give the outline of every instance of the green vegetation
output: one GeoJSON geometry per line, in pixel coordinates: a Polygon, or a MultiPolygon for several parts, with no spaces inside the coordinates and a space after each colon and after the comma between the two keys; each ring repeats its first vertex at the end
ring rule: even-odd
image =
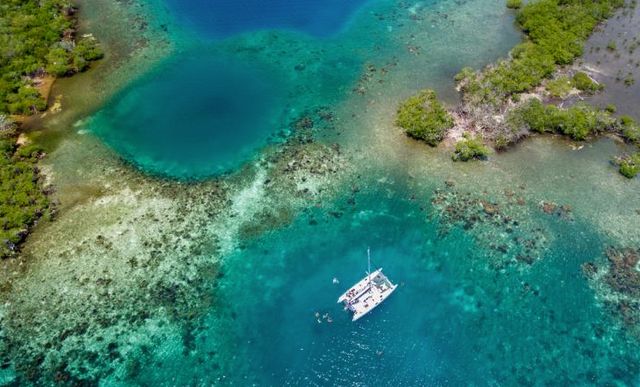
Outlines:
{"type": "MultiPolygon", "coordinates": [[[[603,110],[581,103],[565,108],[544,104],[535,98],[525,103],[519,103],[529,97],[524,93],[530,92],[542,84],[550,96],[564,99],[574,88],[592,95],[605,87],[583,72],[577,72],[573,76],[557,75],[558,67],[569,65],[583,53],[584,43],[595,27],[610,16],[615,9],[624,6],[624,0],[532,0],[523,5],[518,1],[507,0],[509,8],[519,8],[515,19],[526,36],[523,42],[512,49],[508,58],[491,65],[480,71],[465,68],[454,77],[462,93],[463,105],[476,121],[489,130],[485,132],[485,139],[491,140],[497,149],[505,148],[530,132],[562,134],[579,141],[607,132],[620,134],[626,141],[640,145],[640,126],[629,117],[624,116],[618,119],[613,116],[617,109],[614,105],[609,105],[603,110]],[[505,114],[506,120],[491,119],[505,114]]],[[[454,160],[465,160],[485,156],[482,141],[467,136],[456,145],[454,160]]],[[[629,177],[636,176],[640,171],[640,153],[617,159],[621,174],[629,177]]],[[[625,79],[620,73],[616,79],[628,85],[634,84],[633,74],[629,73],[625,79]]],[[[617,50],[616,41],[610,41],[607,47],[611,52],[617,50]]],[[[631,53],[637,46],[628,46],[631,53]]]]}
{"type": "Polygon", "coordinates": [[[425,141],[431,146],[435,146],[443,139],[447,129],[453,127],[454,123],[452,118],[443,106],[438,100],[436,94],[433,90],[426,89],[419,92],[417,95],[410,97],[401,103],[397,111],[396,124],[405,130],[407,134],[411,137],[425,141]]]}
{"type": "Polygon", "coordinates": [[[582,72],[577,72],[573,77],[573,83],[576,88],[582,91],[589,93],[594,93],[603,89],[604,86],[596,82],[589,77],[586,73],[582,72]]]}
{"type": "Polygon", "coordinates": [[[557,65],[564,65],[572,63],[574,59],[582,54],[585,41],[597,24],[610,16],[612,10],[623,5],[623,0],[539,0],[525,5],[517,14],[517,22],[528,38],[512,50],[510,59],[504,60],[480,72],[475,72],[470,69],[464,69],[456,78],[459,82],[465,101],[477,104],[501,105],[515,94],[526,92],[539,85],[543,79],[550,76],[555,70],[557,65]]]}
{"type": "Polygon", "coordinates": [[[558,78],[551,80],[546,83],[546,88],[549,93],[552,97],[561,98],[566,96],[573,89],[574,85],[572,81],[568,76],[562,76],[558,78]]]}
{"type": "Polygon", "coordinates": [[[634,80],[633,75],[628,75],[624,80],[624,84],[627,86],[632,86],[635,82],[635,78],[634,80]]]}
{"type": "Polygon", "coordinates": [[[620,116],[619,123],[620,129],[622,137],[626,139],[627,141],[635,143],[640,145],[640,126],[634,119],[629,116],[620,116]]]}
{"type": "Polygon", "coordinates": [[[16,126],[4,113],[24,115],[33,114],[46,108],[46,103],[36,87],[36,82],[47,75],[59,77],[86,70],[90,62],[101,58],[103,54],[95,39],[90,35],[76,40],[76,10],[69,0],[5,0],[0,3],[0,258],[15,254],[19,245],[25,238],[31,226],[41,217],[48,206],[48,200],[43,188],[36,165],[43,151],[32,145],[17,146],[18,131],[16,126]]]}
{"type": "Polygon", "coordinates": [[[490,149],[483,144],[482,139],[478,136],[473,136],[465,131],[462,139],[456,143],[455,151],[451,158],[455,161],[468,161],[474,159],[485,159],[490,153],[490,149]]]}
{"type": "Polygon", "coordinates": [[[617,109],[618,108],[614,105],[616,104],[609,103],[605,108],[606,111],[611,114],[616,113],[617,109]]]}
{"type": "Polygon", "coordinates": [[[618,133],[629,142],[640,144],[640,125],[628,116],[623,116],[617,119],[612,116],[610,110],[599,110],[587,104],[578,104],[565,109],[552,105],[546,105],[534,98],[533,100],[511,112],[509,120],[512,126],[519,126],[524,125],[532,131],[542,133],[547,132],[565,134],[576,140],[583,140],[590,136],[606,132],[618,133]]]}
{"type": "Polygon", "coordinates": [[[37,89],[28,84],[24,84],[11,91],[7,90],[0,90],[0,99],[4,95],[5,97],[4,101],[0,101],[0,112],[7,111],[13,114],[23,114],[28,115],[46,108],[46,103],[40,94],[37,89]]]}
{"type": "MultiPolygon", "coordinates": [[[[577,104],[565,109],[552,105],[545,105],[536,98],[528,103],[510,112],[508,121],[512,127],[526,127],[530,130],[541,133],[555,133],[567,135],[575,140],[584,140],[588,137],[606,132],[617,133],[629,142],[640,145],[640,125],[632,118],[628,116],[623,116],[618,119],[612,116],[615,107],[599,110],[587,104],[577,104]]],[[[621,174],[629,178],[633,178],[640,173],[640,152],[633,155],[626,155],[615,159],[621,174]]]]}
{"type": "Polygon", "coordinates": [[[627,155],[620,158],[617,161],[619,168],[619,172],[624,176],[631,179],[637,176],[640,172],[640,152],[631,155],[627,155]]]}
{"type": "Polygon", "coordinates": [[[548,81],[546,82],[545,87],[548,92],[552,97],[563,98],[567,96],[574,88],[587,93],[592,94],[603,89],[604,86],[596,82],[583,72],[577,72],[570,78],[564,75],[548,81]]]}
{"type": "Polygon", "coordinates": [[[48,206],[48,200],[43,191],[36,166],[37,161],[42,151],[34,146],[16,146],[16,139],[17,135],[15,125],[5,116],[0,115],[0,258],[11,256],[17,252],[17,245],[26,237],[28,230],[43,213],[48,206]]]}
{"type": "Polygon", "coordinates": [[[511,112],[510,122],[516,125],[525,125],[532,131],[543,133],[547,132],[564,134],[575,140],[585,140],[587,137],[608,131],[614,131],[618,129],[618,124],[616,119],[606,112],[598,110],[586,104],[577,104],[566,109],[560,108],[554,105],[546,105],[534,98],[531,102],[511,112]]]}
{"type": "Polygon", "coordinates": [[[506,4],[507,8],[513,9],[517,9],[521,8],[522,4],[522,0],[507,0],[506,4]]]}
{"type": "Polygon", "coordinates": [[[6,0],[0,6],[0,113],[7,112],[13,114],[30,114],[46,108],[46,104],[33,84],[33,79],[48,73],[54,76],[64,76],[86,70],[89,62],[101,58],[103,54],[94,37],[85,37],[77,41],[74,39],[76,23],[74,16],[76,11],[69,0],[6,0]]]}

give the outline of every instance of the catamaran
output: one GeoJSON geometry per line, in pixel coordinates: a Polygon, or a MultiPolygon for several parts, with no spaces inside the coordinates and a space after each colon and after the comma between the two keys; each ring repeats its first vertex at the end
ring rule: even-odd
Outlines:
{"type": "Polygon", "coordinates": [[[394,285],[382,272],[382,267],[372,273],[370,269],[370,252],[368,248],[367,252],[368,258],[368,267],[367,276],[354,285],[338,298],[338,303],[343,303],[346,310],[350,310],[353,314],[352,321],[356,321],[368,313],[383,302],[396,289],[397,284],[394,285]]]}

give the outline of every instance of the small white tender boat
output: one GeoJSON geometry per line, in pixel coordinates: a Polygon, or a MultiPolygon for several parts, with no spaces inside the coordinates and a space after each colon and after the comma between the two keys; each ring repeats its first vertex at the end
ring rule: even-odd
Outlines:
{"type": "Polygon", "coordinates": [[[382,272],[382,267],[371,274],[370,269],[370,254],[368,249],[369,270],[366,277],[361,280],[344,293],[338,299],[338,303],[344,303],[345,309],[353,312],[353,316],[352,321],[356,321],[368,313],[383,302],[395,290],[397,286],[392,283],[382,272]]]}

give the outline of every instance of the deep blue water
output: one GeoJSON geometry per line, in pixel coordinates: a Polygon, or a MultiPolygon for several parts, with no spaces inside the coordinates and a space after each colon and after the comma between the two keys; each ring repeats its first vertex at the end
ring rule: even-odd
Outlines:
{"type": "Polygon", "coordinates": [[[324,37],[333,35],[340,31],[359,7],[369,0],[256,0],[168,0],[171,9],[178,14],[179,18],[192,25],[202,34],[217,38],[228,37],[239,33],[267,29],[282,29],[293,30],[318,37],[324,37]]]}
{"type": "Polygon", "coordinates": [[[199,179],[230,170],[251,157],[254,151],[263,145],[276,126],[284,92],[275,76],[262,68],[204,52],[179,56],[170,60],[115,96],[94,118],[90,128],[128,160],[147,172],[182,179],[199,179]]]}
{"type": "Polygon", "coordinates": [[[161,66],[140,78],[113,98],[94,116],[91,129],[124,158],[147,173],[184,180],[199,180],[229,171],[249,160],[268,143],[268,138],[286,128],[282,118],[290,111],[309,109],[309,106],[291,106],[285,97],[291,97],[293,91],[332,97],[350,83],[360,67],[360,63],[336,52],[336,60],[323,59],[327,64],[316,68],[312,84],[301,84],[294,68],[298,61],[282,48],[276,55],[285,57],[292,64],[268,63],[269,70],[265,69],[265,58],[246,53],[269,47],[229,49],[219,41],[209,41],[210,37],[227,37],[244,32],[271,29],[297,30],[315,37],[334,35],[346,25],[354,13],[367,0],[345,1],[340,0],[318,1],[281,0],[267,2],[243,0],[239,1],[167,0],[182,28],[197,32],[180,42],[181,47],[189,45],[197,48],[178,51],[161,66]]]}

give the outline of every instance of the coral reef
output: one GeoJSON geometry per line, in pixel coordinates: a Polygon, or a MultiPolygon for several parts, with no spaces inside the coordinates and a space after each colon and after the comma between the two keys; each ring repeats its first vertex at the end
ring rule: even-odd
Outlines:
{"type": "Polygon", "coordinates": [[[438,220],[440,227],[439,233],[442,237],[456,228],[460,228],[469,232],[480,246],[490,252],[488,259],[489,265],[497,270],[512,265],[523,267],[533,264],[542,259],[549,243],[550,233],[541,225],[536,223],[530,212],[529,205],[521,195],[517,197],[513,191],[505,192],[505,198],[500,200],[493,200],[486,196],[456,191],[454,182],[449,182],[445,188],[436,190],[431,200],[433,211],[431,216],[438,220]]]}
{"type": "MultiPolygon", "coordinates": [[[[317,143],[311,130],[331,121],[331,114],[320,108],[311,119],[296,120],[296,129],[284,144],[266,149],[261,157],[238,172],[215,181],[191,184],[152,180],[122,164],[99,178],[111,182],[98,197],[77,204],[73,211],[62,214],[56,221],[47,225],[49,238],[38,245],[38,251],[26,249],[22,260],[17,260],[4,266],[1,285],[4,303],[0,311],[2,362],[16,371],[18,381],[38,384],[50,381],[72,384],[84,383],[95,384],[99,380],[135,379],[138,361],[167,362],[156,349],[167,343],[183,348],[184,358],[208,364],[213,368],[200,368],[204,373],[229,372],[218,354],[191,355],[195,338],[213,304],[218,302],[216,295],[217,278],[224,275],[223,257],[242,245],[242,241],[291,222],[291,215],[300,209],[317,204],[338,185],[347,165],[339,147],[317,143]],[[23,278],[18,269],[23,262],[28,262],[29,278],[23,278]]],[[[223,308],[216,308],[220,320],[228,319],[223,308]]]]}
{"type": "Polygon", "coordinates": [[[582,265],[582,270],[596,293],[597,297],[612,314],[618,317],[631,334],[640,340],[640,249],[630,248],[616,248],[610,247],[605,251],[606,262],[588,262],[582,265]]]}

